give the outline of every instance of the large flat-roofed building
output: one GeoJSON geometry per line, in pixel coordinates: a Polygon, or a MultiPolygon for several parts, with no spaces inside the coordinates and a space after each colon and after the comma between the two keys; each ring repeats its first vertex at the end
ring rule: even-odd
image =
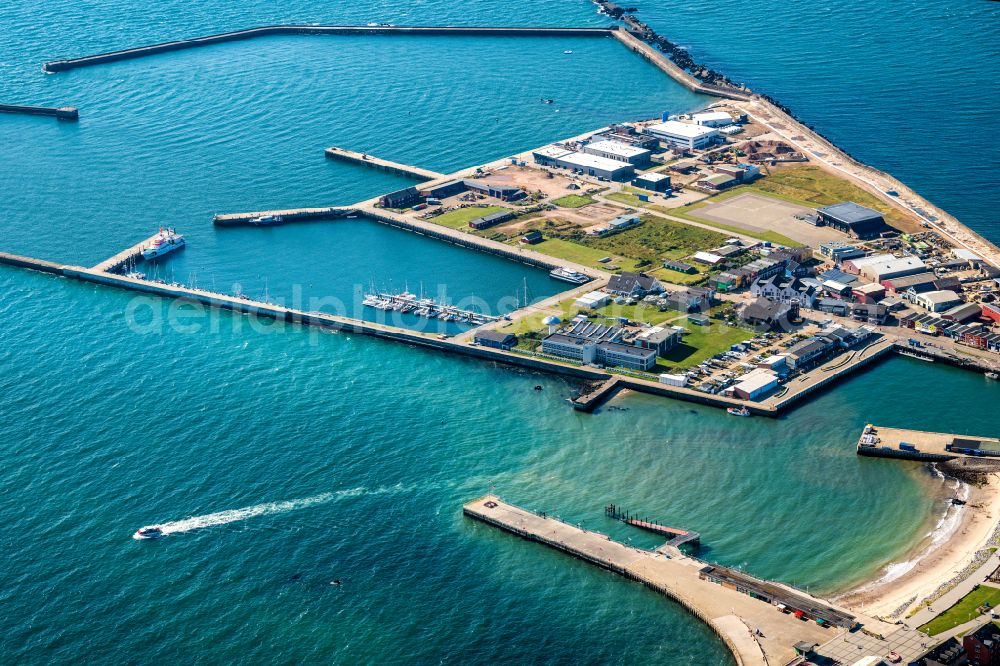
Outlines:
{"type": "Polygon", "coordinates": [[[476,343],[482,346],[505,350],[509,350],[518,343],[516,336],[510,333],[504,333],[492,330],[482,330],[476,332],[474,339],[476,343]]]}
{"type": "Polygon", "coordinates": [[[548,146],[533,152],[533,157],[538,164],[545,166],[552,166],[582,171],[584,174],[613,181],[620,182],[631,180],[635,174],[635,167],[628,163],[610,159],[597,155],[576,152],[554,146],[548,146]]]}
{"type": "Polygon", "coordinates": [[[836,265],[842,262],[842,261],[865,256],[865,250],[854,245],[839,241],[830,241],[820,244],[820,252],[823,256],[830,257],[836,265]]]}
{"type": "Polygon", "coordinates": [[[624,332],[620,327],[599,325],[588,321],[580,321],[562,332],[551,334],[542,340],[542,353],[572,359],[584,364],[597,364],[646,371],[655,367],[657,353],[656,349],[647,349],[623,342],[622,337],[624,332]]]}
{"type": "Polygon", "coordinates": [[[670,175],[659,173],[646,173],[638,175],[633,181],[632,184],[637,187],[657,192],[664,192],[673,188],[670,175]]]}
{"type": "Polygon", "coordinates": [[[859,274],[870,281],[880,283],[884,281],[916,274],[926,272],[926,266],[922,260],[914,255],[904,257],[891,257],[878,262],[870,263],[860,268],[859,274]]]}
{"type": "Polygon", "coordinates": [[[662,356],[679,343],[682,337],[682,333],[684,329],[680,327],[654,326],[643,331],[636,335],[634,342],[636,346],[646,349],[651,349],[656,351],[657,355],[662,356]]]}
{"type": "Polygon", "coordinates": [[[648,134],[655,137],[668,144],[693,150],[706,148],[716,142],[720,136],[718,130],[708,127],[676,121],[667,121],[662,123],[647,127],[644,131],[648,134]]]}
{"type": "Polygon", "coordinates": [[[950,309],[963,303],[962,297],[954,291],[946,290],[939,290],[916,295],[913,301],[918,305],[931,312],[942,312],[950,309]]]}
{"type": "Polygon", "coordinates": [[[522,189],[516,186],[510,185],[492,183],[488,181],[479,179],[466,179],[463,182],[467,189],[495,198],[505,201],[515,201],[523,198],[527,195],[522,189]]]}
{"type": "Polygon", "coordinates": [[[732,392],[734,396],[745,400],[754,400],[766,393],[778,387],[778,378],[776,374],[766,369],[758,369],[750,372],[740,378],[738,382],[732,388],[732,392]]]}
{"type": "Polygon", "coordinates": [[[830,227],[863,239],[876,237],[888,229],[882,214],[876,211],[853,202],[844,202],[817,209],[817,215],[830,227]]]}
{"type": "Polygon", "coordinates": [[[584,153],[595,155],[613,160],[628,163],[640,167],[648,166],[651,162],[651,151],[616,140],[597,140],[585,145],[582,149],[584,153]]]}
{"type": "Polygon", "coordinates": [[[691,117],[692,121],[698,125],[710,127],[722,127],[734,124],[734,120],[729,113],[721,111],[710,111],[693,114],[691,117]]]}

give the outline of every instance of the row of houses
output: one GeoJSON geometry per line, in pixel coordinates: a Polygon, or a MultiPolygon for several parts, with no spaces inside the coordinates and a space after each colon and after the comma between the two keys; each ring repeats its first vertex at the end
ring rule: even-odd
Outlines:
{"type": "Polygon", "coordinates": [[[1000,334],[991,332],[989,328],[977,324],[971,325],[930,314],[915,314],[906,315],[900,319],[900,325],[918,332],[933,335],[943,335],[963,344],[996,353],[1000,353],[1000,334]]]}
{"type": "Polygon", "coordinates": [[[856,346],[872,338],[877,333],[873,329],[863,326],[853,329],[837,325],[833,325],[825,329],[815,336],[803,340],[790,347],[783,355],[787,357],[787,366],[793,370],[799,370],[816,365],[836,353],[856,346]]]}

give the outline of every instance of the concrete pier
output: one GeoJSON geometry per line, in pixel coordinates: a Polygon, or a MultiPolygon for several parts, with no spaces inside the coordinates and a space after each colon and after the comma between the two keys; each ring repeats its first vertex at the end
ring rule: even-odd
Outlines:
{"type": "Polygon", "coordinates": [[[0,104],[0,113],[9,113],[29,115],[36,115],[56,117],[57,119],[74,121],[79,119],[79,115],[77,107],[49,107],[20,105],[0,104]]]}
{"type": "Polygon", "coordinates": [[[213,223],[218,226],[260,226],[251,224],[252,220],[268,216],[282,218],[283,222],[340,219],[355,213],[354,209],[347,207],[317,207],[315,208],[303,208],[222,214],[216,214],[213,218],[213,223]]]}
{"type": "Polygon", "coordinates": [[[608,379],[589,390],[575,397],[571,401],[575,410],[586,412],[591,412],[598,406],[611,397],[619,389],[620,378],[616,376],[608,379]]]}
{"type": "Polygon", "coordinates": [[[884,427],[869,424],[865,429],[858,442],[857,453],[862,456],[891,458],[923,462],[941,462],[958,458],[971,458],[993,460],[1000,466],[1000,439],[989,437],[978,437],[884,427]]]}
{"type": "Polygon", "coordinates": [[[360,153],[343,149],[338,147],[331,147],[324,150],[327,158],[358,164],[379,170],[409,177],[425,182],[446,178],[446,175],[426,169],[379,158],[365,153],[360,153]]]}
{"type": "Polygon", "coordinates": [[[260,27],[109,52],[77,58],[45,62],[42,69],[47,72],[59,72],[84,67],[221,43],[271,36],[304,35],[415,35],[434,36],[445,35],[527,37],[606,37],[616,28],[477,27],[471,26],[331,26],[309,25],[279,25],[260,27]]]}
{"type": "Polygon", "coordinates": [[[39,259],[7,253],[0,252],[0,264],[8,265],[13,267],[29,269],[51,274],[62,275],[63,265],[58,263],[46,261],[39,259]]]}
{"type": "Polygon", "coordinates": [[[827,602],[785,585],[762,580],[675,552],[671,555],[635,548],[612,540],[606,535],[568,524],[558,519],[535,513],[505,502],[495,495],[487,495],[463,505],[463,515],[529,540],[540,543],[643,584],[681,604],[715,631],[732,652],[738,664],[785,664],[795,656],[793,646],[800,641],[816,645],[836,640],[858,621],[882,632],[892,626],[868,618],[858,617],[827,602]],[[752,589],[767,600],[752,597],[739,589],[752,589]],[[817,617],[825,619],[826,628],[814,622],[817,617]],[[804,611],[800,619],[793,612],[799,609],[804,611]],[[787,614],[776,604],[784,604],[787,614]]]}
{"type": "Polygon", "coordinates": [[[93,270],[104,272],[114,272],[120,269],[130,261],[140,261],[142,250],[150,246],[159,234],[154,235],[126,249],[94,266],[93,270]]]}

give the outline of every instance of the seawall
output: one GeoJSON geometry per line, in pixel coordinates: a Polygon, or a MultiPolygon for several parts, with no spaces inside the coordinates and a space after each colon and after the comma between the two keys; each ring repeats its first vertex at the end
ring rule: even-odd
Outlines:
{"type": "Polygon", "coordinates": [[[73,121],[78,120],[79,116],[77,107],[51,107],[20,105],[0,104],[0,113],[8,113],[28,115],[33,115],[50,116],[62,120],[69,120],[73,121]]]}
{"type": "Polygon", "coordinates": [[[42,65],[45,72],[58,72],[84,67],[216,44],[268,36],[295,35],[413,35],[436,36],[443,35],[535,37],[606,37],[614,28],[483,27],[465,26],[330,26],[308,25],[279,25],[259,27],[120,50],[76,58],[51,61],[42,65]]]}

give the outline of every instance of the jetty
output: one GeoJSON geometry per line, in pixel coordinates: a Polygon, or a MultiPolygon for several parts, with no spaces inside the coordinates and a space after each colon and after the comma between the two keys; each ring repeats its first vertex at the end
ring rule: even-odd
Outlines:
{"type": "Polygon", "coordinates": [[[336,147],[330,147],[324,151],[327,158],[365,166],[381,171],[397,174],[416,179],[425,182],[447,178],[446,175],[416,166],[396,162],[380,158],[364,153],[360,153],[336,147]]]}
{"type": "Polygon", "coordinates": [[[492,493],[467,503],[462,507],[465,516],[533,542],[537,542],[642,584],[676,601],[708,625],[730,649],[739,665],[785,664],[804,651],[811,655],[852,654],[887,654],[894,650],[904,659],[913,659],[923,654],[926,636],[918,632],[854,614],[829,602],[783,584],[759,579],[743,572],[703,561],[674,550],[672,554],[633,547],[613,540],[607,535],[570,524],[544,513],[537,513],[506,502],[492,493]]]}
{"type": "Polygon", "coordinates": [[[74,121],[79,119],[78,108],[69,106],[65,107],[52,107],[21,105],[0,104],[0,113],[6,113],[30,115],[50,116],[62,120],[74,121]]]}
{"type": "Polygon", "coordinates": [[[302,208],[221,214],[214,215],[213,222],[216,226],[270,226],[256,222],[262,218],[280,218],[282,223],[297,221],[306,221],[340,219],[355,213],[354,209],[347,207],[314,207],[312,208],[302,208]]]}
{"type": "Polygon", "coordinates": [[[700,544],[700,534],[694,531],[675,528],[660,524],[658,521],[633,516],[630,512],[615,505],[611,504],[605,507],[605,514],[613,519],[618,520],[626,524],[666,537],[668,541],[657,550],[663,553],[666,549],[675,548],[687,544],[697,548],[700,544]]]}
{"type": "Polygon", "coordinates": [[[569,400],[575,410],[586,412],[591,412],[604,402],[610,398],[620,387],[621,377],[615,376],[603,381],[588,389],[586,389],[577,396],[569,400]]]}
{"type": "Polygon", "coordinates": [[[150,246],[160,233],[157,233],[101,262],[93,267],[93,270],[103,272],[113,273],[121,269],[128,264],[137,262],[142,258],[141,254],[142,250],[150,246]]]}
{"type": "Polygon", "coordinates": [[[858,440],[857,453],[862,456],[890,458],[923,462],[941,462],[962,458],[988,459],[1000,464],[1000,439],[989,437],[978,437],[885,427],[867,424],[858,440]]]}

